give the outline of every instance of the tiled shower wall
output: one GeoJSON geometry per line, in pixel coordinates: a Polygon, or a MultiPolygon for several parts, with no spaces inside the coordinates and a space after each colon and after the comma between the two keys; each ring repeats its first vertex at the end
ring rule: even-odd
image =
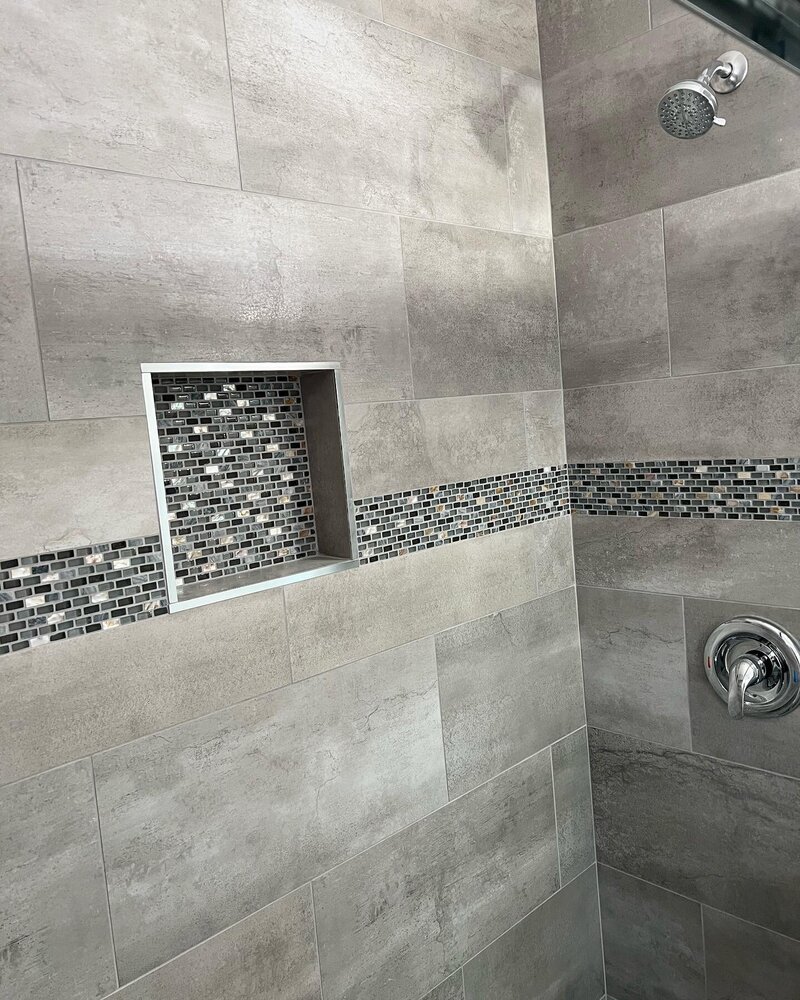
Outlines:
{"type": "MultiPolygon", "coordinates": [[[[404,0],[199,0],[50,4],[32,0],[0,0],[0,282],[2,494],[0,562],[77,552],[76,558],[134,558],[120,540],[150,544],[158,531],[138,364],[168,361],[342,361],[355,497],[415,502],[409,530],[395,555],[338,575],[170,616],[162,615],[9,652],[0,662],[0,997],[4,1000],[279,998],[286,1000],[477,1000],[563,991],[576,1000],[597,1000],[604,993],[584,711],[569,519],[537,470],[564,466],[564,432],[536,17],[531,0],[489,6],[466,0],[431,5],[404,0]],[[429,544],[416,521],[434,486],[469,497],[458,544],[429,544]],[[520,482],[538,507],[519,504],[520,482]]],[[[436,532],[451,530],[439,496],[429,505],[436,532]]]]}
{"type": "Polygon", "coordinates": [[[655,126],[654,110],[663,91],[739,42],[669,0],[614,0],[605,4],[543,0],[539,7],[567,428],[573,491],[575,556],[590,742],[608,995],[619,1000],[796,1000],[800,974],[800,713],[770,722],[731,722],[702,674],[702,644],[715,625],[742,612],[758,613],[800,631],[800,525],[796,511],[800,419],[800,77],[748,49],[751,73],[739,92],[722,101],[728,125],[695,142],[673,141],[655,126]]]}

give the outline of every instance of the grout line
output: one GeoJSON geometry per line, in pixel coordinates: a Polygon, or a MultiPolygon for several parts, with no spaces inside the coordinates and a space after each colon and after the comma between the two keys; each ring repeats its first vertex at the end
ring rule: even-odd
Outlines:
{"type": "Polygon", "coordinates": [[[439,660],[436,642],[436,636],[431,637],[436,675],[437,700],[439,716],[439,729],[441,736],[442,757],[444,770],[445,782],[445,788],[448,800],[451,801],[451,786],[445,739],[444,726],[444,715],[442,707],[439,660]]]}
{"type": "Polygon", "coordinates": [[[97,819],[98,838],[103,869],[104,884],[112,952],[116,985],[116,989],[121,988],[117,960],[117,953],[111,908],[107,869],[100,814],[93,757],[89,757],[88,761],[91,770],[96,819],[97,819]]]}
{"type": "Polygon", "coordinates": [[[683,684],[686,701],[686,714],[688,722],[688,738],[690,751],[694,753],[690,687],[690,670],[686,622],[685,598],[682,595],[680,599],[682,636],[681,638],[683,654],[684,670],[683,684]]]}
{"type": "Polygon", "coordinates": [[[314,890],[313,880],[308,883],[311,897],[312,918],[314,934],[314,942],[317,964],[317,969],[320,992],[320,1000],[324,1000],[324,989],[321,970],[321,962],[319,944],[319,937],[316,910],[316,904],[314,890]]]}
{"type": "Polygon", "coordinates": [[[564,392],[572,394],[591,389],[601,389],[616,386],[644,385],[652,383],[679,381],[684,379],[707,378],[714,376],[741,375],[757,372],[792,369],[800,370],[800,364],[796,363],[786,364],[765,365],[746,368],[726,369],[674,374],[669,376],[659,376],[651,378],[588,384],[579,386],[569,386],[564,392]]]}
{"type": "Polygon", "coordinates": [[[603,918],[599,878],[599,862],[595,862],[595,871],[597,891],[598,913],[600,931],[601,953],[603,968],[603,984],[604,994],[607,998],[608,993],[606,960],[603,927],[603,918]]]}
{"type": "Polygon", "coordinates": [[[504,87],[503,82],[503,74],[501,70],[498,81],[499,87],[500,106],[503,120],[504,148],[506,156],[505,168],[506,186],[509,214],[509,225],[514,229],[514,213],[511,189],[510,169],[511,165],[508,119],[506,112],[504,87]]]}
{"type": "Polygon", "coordinates": [[[559,880],[559,888],[563,887],[562,867],[561,863],[558,812],[555,788],[555,779],[552,748],[552,744],[548,747],[549,755],[552,797],[554,810],[554,830],[557,853],[557,861],[559,880]]]}
{"type": "Polygon", "coordinates": [[[701,939],[701,943],[703,951],[704,990],[705,990],[704,996],[708,998],[708,969],[705,928],[704,908],[701,902],[700,907],[701,939]]]}
{"type": "Polygon", "coordinates": [[[237,169],[240,183],[240,190],[244,188],[243,183],[241,165],[240,148],[236,118],[235,105],[230,55],[230,50],[225,12],[225,0],[219,0],[222,21],[223,33],[223,39],[225,48],[227,72],[229,87],[234,143],[236,154],[237,169]]]}
{"type": "Polygon", "coordinates": [[[663,207],[659,212],[662,243],[663,279],[664,283],[664,301],[667,324],[666,338],[667,342],[668,361],[669,377],[673,377],[671,334],[669,303],[666,247],[665,224],[665,216],[663,207]]]}
{"type": "MultiPolygon", "coordinates": [[[[632,588],[592,585],[578,582],[577,586],[582,589],[593,590],[600,590],[626,594],[640,594],[646,596],[681,598],[685,600],[698,601],[709,604],[729,604],[737,606],[745,605],[756,607],[769,608],[788,611],[798,611],[800,608],[783,605],[776,605],[763,602],[752,602],[710,597],[700,597],[693,595],[684,595],[678,592],[660,591],[650,591],[632,588]]],[[[643,517],[643,521],[649,520],[643,517]]]]}
{"type": "MultiPolygon", "coordinates": [[[[400,272],[404,304],[406,327],[406,344],[408,352],[408,369],[411,392],[411,401],[416,401],[416,389],[414,379],[414,371],[408,298],[406,275],[406,252],[403,234],[402,217],[397,216],[400,251],[400,272]]],[[[444,398],[464,398],[462,397],[440,397],[444,398]]],[[[345,414],[348,408],[345,404],[345,414]]],[[[406,402],[405,399],[398,402],[406,402]]]]}

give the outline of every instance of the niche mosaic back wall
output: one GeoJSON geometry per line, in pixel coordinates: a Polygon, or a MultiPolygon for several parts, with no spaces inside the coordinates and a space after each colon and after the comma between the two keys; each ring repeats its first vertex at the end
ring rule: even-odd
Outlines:
{"type": "Polygon", "coordinates": [[[581,634],[587,699],[608,995],[619,1000],[793,1000],[800,982],[800,714],[763,723],[731,721],[703,675],[702,646],[714,626],[742,612],[757,613],[800,630],[800,339],[800,77],[746,48],[751,70],[741,90],[722,101],[728,125],[695,142],[672,140],[656,126],[655,108],[663,92],[739,42],[670,0],[618,0],[599,4],[541,0],[539,11],[581,634]]]}
{"type": "Polygon", "coordinates": [[[465,0],[424,5],[408,0],[198,0],[49,4],[31,0],[0,0],[0,278],[3,626],[15,635],[0,663],[0,999],[26,1000],[274,998],[324,1000],[516,1000],[557,991],[577,1000],[597,1000],[604,992],[584,708],[566,484],[559,354],[536,18],[532,0],[487,7],[465,0]],[[341,361],[363,566],[348,572],[171,616],[166,616],[139,364],[176,361],[341,361]]]}

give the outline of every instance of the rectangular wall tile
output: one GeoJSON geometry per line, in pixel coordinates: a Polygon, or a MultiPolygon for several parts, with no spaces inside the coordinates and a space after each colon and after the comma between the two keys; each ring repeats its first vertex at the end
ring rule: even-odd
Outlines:
{"type": "Polygon", "coordinates": [[[528,451],[528,468],[547,467],[566,463],[566,450],[564,426],[563,397],[561,390],[546,390],[524,394],[524,406],[528,451]]]}
{"type": "Polygon", "coordinates": [[[571,517],[559,517],[533,525],[534,553],[535,553],[538,590],[540,596],[573,586],[575,582],[571,517]]]}
{"type": "Polygon", "coordinates": [[[800,781],[597,730],[590,730],[590,740],[598,861],[715,907],[792,936],[800,935],[800,781]]]}
{"type": "Polygon", "coordinates": [[[800,171],[795,171],[668,208],[665,213],[665,227],[672,369],[677,374],[800,363],[800,223],[800,171]],[[708,254],[708,246],[716,247],[714,254],[708,254]]]}
{"type": "Polygon", "coordinates": [[[116,981],[91,766],[87,759],[0,789],[0,883],[4,887],[0,904],[0,999],[5,1000],[84,1000],[88,997],[102,997],[114,989],[116,981]]]}
{"type": "Polygon", "coordinates": [[[676,0],[650,0],[651,18],[652,26],[656,27],[673,19],[685,15],[689,13],[688,9],[676,0]]]}
{"type": "Polygon", "coordinates": [[[527,1000],[532,997],[547,999],[598,1000],[604,993],[603,963],[595,870],[592,868],[563,888],[466,965],[464,972],[467,1000],[527,1000]]]}
{"type": "Polygon", "coordinates": [[[571,880],[595,862],[593,817],[590,768],[586,730],[583,728],[554,743],[551,749],[559,851],[559,860],[562,886],[571,880]]]}
{"type": "Polygon", "coordinates": [[[391,27],[313,0],[226,0],[226,18],[243,187],[289,197],[317,200],[505,229],[510,221],[506,169],[506,151],[499,68],[391,27]]]}
{"type": "Polygon", "coordinates": [[[6,152],[212,184],[239,187],[239,179],[222,15],[218,5],[198,0],[183,0],[168,4],[147,0],[134,4],[111,0],[100,7],[88,0],[77,0],[61,8],[56,18],[51,5],[41,0],[3,0],[0,8],[7,31],[0,53],[0,116],[3,120],[2,150],[6,152]]]}
{"type": "Polygon", "coordinates": [[[649,30],[648,0],[569,0],[539,0],[538,9],[541,54],[544,76],[550,76],[638,35],[649,30]]]}
{"type": "Polygon", "coordinates": [[[3,475],[0,487],[0,558],[39,554],[93,543],[158,534],[158,527],[152,471],[145,418],[118,419],[28,423],[0,426],[0,452],[3,456],[3,475]]]}
{"type": "Polygon", "coordinates": [[[96,757],[97,788],[120,978],[125,983],[441,805],[446,795],[433,640],[423,640],[122,747],[96,757]]]}
{"type": "Polygon", "coordinates": [[[426,819],[315,881],[314,889],[323,989],[327,1000],[403,1000],[423,994],[559,888],[549,755],[545,750],[426,819]]]}
{"type": "Polygon", "coordinates": [[[305,677],[358,658],[534,599],[537,595],[533,550],[535,525],[436,548],[292,586],[285,591],[288,627],[294,677],[305,677]]]}
{"type": "Polygon", "coordinates": [[[513,229],[520,231],[550,235],[552,231],[542,89],[541,81],[503,69],[502,78],[504,108],[506,123],[508,154],[508,173],[513,229]]]}
{"type": "Polygon", "coordinates": [[[450,796],[458,795],[534,753],[584,723],[583,698],[574,592],[568,589],[549,596],[448,630],[435,637],[444,738],[450,796]]]}
{"type": "Polygon", "coordinates": [[[342,361],[347,400],[392,399],[411,394],[398,221],[384,216],[167,182],[42,164],[27,164],[23,171],[23,194],[51,414],[55,418],[143,413],[140,362],[191,361],[342,361]]]}
{"type": "Polygon", "coordinates": [[[708,907],[703,908],[708,986],[708,1000],[796,1000],[800,975],[800,942],[774,933],[708,907]]]}
{"type": "Polygon", "coordinates": [[[0,658],[0,784],[122,743],[279,687],[291,681],[282,599],[278,591],[267,592],[72,639],[0,658]]]}
{"type": "Polygon", "coordinates": [[[460,970],[421,999],[423,1000],[465,1000],[464,994],[463,977],[462,971],[460,970]]]}
{"type": "Polygon", "coordinates": [[[401,224],[415,394],[420,397],[559,388],[558,340],[551,240],[544,238],[405,220],[401,224]]]}
{"type": "Polygon", "coordinates": [[[681,598],[675,597],[579,587],[578,600],[587,718],[590,725],[685,749],[691,749],[689,712],[681,598]]]}

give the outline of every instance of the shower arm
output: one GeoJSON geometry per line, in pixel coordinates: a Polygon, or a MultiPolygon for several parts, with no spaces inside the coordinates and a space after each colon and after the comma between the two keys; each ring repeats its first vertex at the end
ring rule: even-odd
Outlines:
{"type": "Polygon", "coordinates": [[[724,62],[716,60],[705,68],[698,79],[701,84],[711,87],[716,90],[714,86],[714,77],[719,76],[723,79],[728,79],[733,71],[733,65],[729,62],[724,62]]]}

